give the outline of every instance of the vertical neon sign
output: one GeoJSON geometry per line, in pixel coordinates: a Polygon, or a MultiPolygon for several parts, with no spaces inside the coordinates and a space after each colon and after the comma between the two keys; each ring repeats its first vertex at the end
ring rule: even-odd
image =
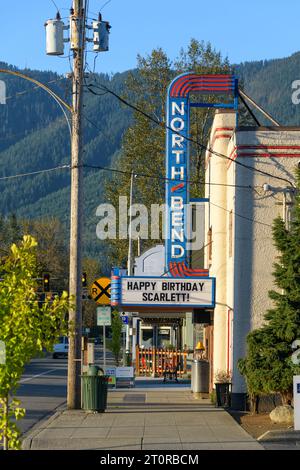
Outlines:
{"type": "Polygon", "coordinates": [[[189,107],[188,98],[173,98],[168,101],[167,118],[169,128],[167,132],[167,174],[166,197],[168,206],[167,223],[168,228],[166,248],[167,254],[167,259],[173,260],[178,262],[182,261],[186,261],[187,254],[186,249],[186,207],[188,203],[189,192],[188,187],[189,170],[188,165],[189,157],[189,143],[187,139],[189,130],[189,107]]]}
{"type": "Polygon", "coordinates": [[[237,79],[231,75],[199,75],[192,73],[185,73],[175,78],[171,83],[168,89],[166,114],[167,118],[166,149],[166,205],[167,209],[166,218],[166,242],[165,246],[166,260],[166,270],[172,275],[182,275],[186,274],[189,262],[189,254],[187,250],[188,234],[187,208],[189,203],[189,188],[190,172],[189,165],[190,155],[188,138],[190,134],[190,107],[238,108],[238,92],[237,79]],[[234,103],[190,103],[190,92],[196,92],[214,94],[234,94],[234,103]],[[180,266],[180,271],[176,268],[180,266]]]}

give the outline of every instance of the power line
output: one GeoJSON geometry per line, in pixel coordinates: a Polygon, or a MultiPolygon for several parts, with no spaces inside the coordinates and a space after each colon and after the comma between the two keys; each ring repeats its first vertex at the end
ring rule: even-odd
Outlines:
{"type": "MultiPolygon", "coordinates": [[[[200,183],[205,185],[233,187],[243,189],[248,189],[255,190],[251,185],[238,185],[221,183],[207,182],[199,180],[196,181],[183,179],[176,180],[158,175],[152,175],[144,173],[134,172],[137,177],[141,177],[151,179],[155,179],[163,181],[171,181],[176,182],[176,181],[185,183],[194,184],[198,184],[200,183]]],[[[118,169],[101,166],[87,164],[83,164],[83,167],[86,168],[101,170],[111,172],[118,173],[131,176],[131,171],[122,170],[118,169]]]]}
{"type": "MultiPolygon", "coordinates": [[[[32,91],[35,90],[40,89],[40,86],[35,86],[27,90],[23,90],[19,92],[18,92],[14,95],[13,95],[6,97],[6,100],[12,99],[32,91]]],[[[49,84],[64,80],[65,80],[65,77],[59,77],[61,78],[54,79],[47,82],[45,82],[45,84],[49,84]]]]}
{"type": "Polygon", "coordinates": [[[59,9],[54,0],[51,0],[51,1],[55,7],[58,13],[59,13],[59,9]]]}
{"type": "MultiPolygon", "coordinates": [[[[12,179],[46,173],[62,169],[71,169],[70,165],[63,165],[47,169],[31,172],[19,174],[2,177],[0,177],[0,181],[12,179]]],[[[260,224],[265,226],[272,227],[272,225],[262,222],[256,220],[242,215],[218,205],[209,201],[210,204],[227,212],[232,212],[236,216],[242,218],[251,222],[260,224]]],[[[131,175],[131,172],[126,172],[126,171],[109,168],[84,164],[81,166],[88,168],[103,170],[113,172],[121,173],[131,175]]],[[[204,182],[204,184],[212,185],[236,187],[246,189],[254,189],[253,187],[249,186],[230,185],[218,183],[204,182]]],[[[142,177],[153,178],[161,180],[165,180],[168,178],[158,176],[135,173],[136,176],[142,177]]]]}
{"type": "MultiPolygon", "coordinates": [[[[185,136],[180,133],[164,123],[156,119],[136,106],[130,103],[119,95],[108,88],[104,84],[100,87],[96,85],[91,84],[87,86],[88,90],[97,96],[96,92],[91,91],[90,87],[98,88],[103,91],[106,91],[111,94],[124,104],[149,119],[154,123],[159,126],[172,131],[173,133],[178,135],[188,141],[197,145],[202,149],[207,151],[221,158],[223,158],[232,162],[251,171],[255,171],[266,176],[286,182],[293,187],[293,183],[287,179],[283,177],[277,176],[264,171],[257,168],[252,167],[228,156],[215,151],[198,141],[190,137],[185,136]]],[[[267,153],[271,156],[277,154],[267,153]]]]}
{"type": "MultiPolygon", "coordinates": [[[[254,223],[270,227],[272,227],[272,225],[244,216],[234,211],[232,211],[209,201],[210,204],[223,210],[227,212],[232,212],[236,216],[254,223]]],[[[120,173],[132,176],[131,175],[131,172],[123,170],[114,169],[105,167],[91,165],[87,164],[83,164],[83,167],[102,170],[107,171],[120,173]]],[[[233,187],[241,189],[249,189],[254,190],[255,188],[251,186],[234,185],[218,183],[206,182],[200,182],[207,185],[218,186],[224,186],[233,187]]],[[[170,178],[163,177],[158,175],[150,175],[138,173],[134,172],[135,175],[139,177],[144,177],[152,179],[156,179],[165,181],[166,180],[175,181],[170,178]]],[[[183,180],[177,180],[182,182],[193,183],[193,181],[183,180]]]]}
{"type": "Polygon", "coordinates": [[[234,215],[238,217],[250,221],[248,222],[256,223],[262,225],[267,226],[272,228],[272,225],[267,223],[256,220],[255,219],[244,216],[232,210],[230,210],[209,201],[209,205],[210,204],[218,208],[230,213],[232,212],[234,215]]]}
{"type": "Polygon", "coordinates": [[[108,0],[100,9],[100,13],[105,7],[105,6],[109,4],[112,0],[108,0]]]}
{"type": "Polygon", "coordinates": [[[6,180],[13,179],[30,176],[45,173],[47,173],[62,169],[70,169],[70,165],[63,165],[43,170],[39,170],[32,172],[25,173],[13,175],[8,176],[0,177],[0,181],[6,180]]]}

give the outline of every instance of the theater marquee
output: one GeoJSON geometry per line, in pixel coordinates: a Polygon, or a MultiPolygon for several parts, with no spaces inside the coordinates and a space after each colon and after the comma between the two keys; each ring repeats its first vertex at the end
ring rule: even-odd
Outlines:
{"type": "Polygon", "coordinates": [[[200,307],[213,308],[215,300],[215,278],[209,278],[202,279],[196,278],[182,279],[155,277],[123,277],[118,280],[119,286],[118,290],[114,284],[114,297],[118,296],[118,304],[122,306],[153,306],[157,307],[161,306],[174,307],[200,307]]]}

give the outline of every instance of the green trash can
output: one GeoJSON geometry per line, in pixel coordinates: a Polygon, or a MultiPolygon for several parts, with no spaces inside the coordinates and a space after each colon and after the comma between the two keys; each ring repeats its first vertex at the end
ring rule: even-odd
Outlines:
{"type": "Polygon", "coordinates": [[[104,375],[104,371],[99,367],[94,365],[90,365],[87,372],[81,376],[82,382],[82,391],[83,395],[82,400],[82,409],[87,411],[100,412],[104,412],[107,407],[107,395],[108,377],[104,375]]]}

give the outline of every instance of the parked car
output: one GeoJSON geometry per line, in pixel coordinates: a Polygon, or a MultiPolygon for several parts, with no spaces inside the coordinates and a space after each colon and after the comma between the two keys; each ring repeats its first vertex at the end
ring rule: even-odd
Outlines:
{"type": "Polygon", "coordinates": [[[63,336],[59,338],[59,342],[58,343],[54,345],[53,354],[53,359],[56,359],[60,357],[67,357],[69,348],[68,339],[68,337],[64,336],[63,336]]]}

